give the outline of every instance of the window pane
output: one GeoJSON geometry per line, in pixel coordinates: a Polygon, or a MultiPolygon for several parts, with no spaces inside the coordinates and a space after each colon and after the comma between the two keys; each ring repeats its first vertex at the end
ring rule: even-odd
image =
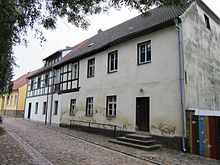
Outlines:
{"type": "Polygon", "coordinates": [[[151,59],[151,51],[147,51],[147,61],[150,61],[151,59]]]}

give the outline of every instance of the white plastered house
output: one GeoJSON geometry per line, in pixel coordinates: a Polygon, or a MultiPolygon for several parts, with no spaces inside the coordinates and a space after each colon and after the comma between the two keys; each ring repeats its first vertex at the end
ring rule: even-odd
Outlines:
{"type": "MultiPolygon", "coordinates": [[[[55,123],[62,125],[69,125],[71,120],[87,122],[117,125],[118,129],[126,131],[146,131],[153,135],[172,138],[181,138],[185,137],[185,114],[186,110],[194,109],[205,113],[204,109],[208,110],[208,113],[218,113],[220,105],[220,71],[219,67],[220,61],[220,19],[200,0],[195,0],[189,4],[186,8],[168,7],[163,7],[152,9],[148,17],[141,15],[118,25],[110,29],[103,31],[73,47],[71,52],[55,63],[44,67],[37,71],[29,77],[29,84],[27,94],[25,117],[32,120],[55,123]],[[41,81],[41,85],[37,80],[41,81]]],[[[49,56],[48,60],[54,56],[49,56]]]]}

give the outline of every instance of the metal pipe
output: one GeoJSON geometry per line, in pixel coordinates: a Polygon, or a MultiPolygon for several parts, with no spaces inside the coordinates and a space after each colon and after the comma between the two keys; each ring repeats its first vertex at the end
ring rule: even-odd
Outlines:
{"type": "Polygon", "coordinates": [[[174,19],[174,20],[176,27],[176,28],[178,32],[178,41],[179,61],[179,65],[180,87],[180,104],[181,118],[181,122],[182,140],[182,149],[185,153],[187,150],[186,151],[185,141],[185,119],[184,115],[185,105],[185,96],[184,79],[184,63],[183,52],[183,48],[182,27],[180,23],[179,25],[179,18],[174,19]]]}
{"type": "MultiPolygon", "coordinates": [[[[48,107],[49,93],[49,73],[48,76],[48,80],[47,80],[46,79],[46,74],[45,77],[45,83],[47,81],[47,98],[46,107],[45,121],[45,126],[47,123],[47,119],[48,107]]],[[[44,107],[43,106],[43,108],[44,108],[44,107]]]]}
{"type": "Polygon", "coordinates": [[[52,119],[52,115],[53,101],[53,97],[54,83],[54,70],[52,66],[52,81],[51,94],[51,101],[50,112],[50,116],[49,125],[51,125],[52,119]]]}

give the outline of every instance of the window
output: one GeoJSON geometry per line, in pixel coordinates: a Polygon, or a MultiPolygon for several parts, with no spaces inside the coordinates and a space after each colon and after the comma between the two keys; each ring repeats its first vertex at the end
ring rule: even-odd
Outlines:
{"type": "Polygon", "coordinates": [[[107,108],[106,115],[111,117],[115,117],[116,115],[116,103],[117,99],[116,96],[107,96],[107,108]]]}
{"type": "Polygon", "coordinates": [[[15,95],[14,100],[14,105],[16,105],[17,101],[17,95],[15,95]]]}
{"type": "Polygon", "coordinates": [[[6,99],[7,99],[7,105],[9,105],[10,98],[9,97],[8,95],[6,99]]]}
{"type": "Polygon", "coordinates": [[[34,86],[33,81],[33,80],[30,80],[30,90],[33,90],[33,84],[34,86]]]}
{"type": "Polygon", "coordinates": [[[38,77],[37,88],[40,88],[41,86],[41,77],[38,77]]]}
{"type": "Polygon", "coordinates": [[[70,116],[74,116],[75,115],[76,107],[76,99],[71,99],[70,102],[70,116]]]}
{"type": "Polygon", "coordinates": [[[39,113],[38,112],[38,102],[36,102],[35,107],[35,114],[39,113]]]}
{"type": "Polygon", "coordinates": [[[88,97],[86,101],[86,116],[92,116],[93,114],[93,97],[88,97]]]}
{"type": "Polygon", "coordinates": [[[46,114],[47,108],[47,102],[43,102],[43,115],[46,114]]]}
{"type": "Polygon", "coordinates": [[[88,78],[93,77],[94,77],[95,73],[95,58],[88,60],[88,64],[87,75],[88,78]]]}
{"type": "Polygon", "coordinates": [[[204,14],[205,23],[207,28],[210,30],[211,30],[210,25],[209,19],[207,15],[204,14]]]}
{"type": "Polygon", "coordinates": [[[55,101],[54,104],[54,115],[57,115],[58,111],[58,101],[55,101]]]}
{"type": "Polygon", "coordinates": [[[45,86],[48,86],[49,85],[48,81],[49,83],[48,78],[49,77],[47,73],[45,76],[45,86]]]}
{"type": "Polygon", "coordinates": [[[118,51],[113,51],[115,52],[110,52],[108,55],[108,73],[116,72],[118,69],[118,51]]]}
{"type": "Polygon", "coordinates": [[[78,64],[76,63],[74,64],[73,64],[72,77],[72,79],[77,79],[78,77],[78,64]]]}
{"type": "Polygon", "coordinates": [[[10,100],[10,104],[12,107],[13,103],[13,96],[11,96],[10,100]]]}
{"type": "Polygon", "coordinates": [[[54,84],[59,84],[60,82],[60,69],[58,69],[54,71],[54,84]]]}
{"type": "Polygon", "coordinates": [[[140,43],[138,45],[138,62],[139,66],[141,64],[149,63],[151,60],[151,41],[146,41],[148,42],[140,43]]]}

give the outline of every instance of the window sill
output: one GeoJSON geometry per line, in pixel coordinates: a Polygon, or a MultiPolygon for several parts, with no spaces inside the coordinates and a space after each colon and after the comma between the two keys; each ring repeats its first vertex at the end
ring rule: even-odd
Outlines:
{"type": "Polygon", "coordinates": [[[87,76],[87,78],[91,78],[96,77],[94,75],[92,76],[87,76]]]}
{"type": "Polygon", "coordinates": [[[152,62],[150,61],[145,61],[147,62],[138,63],[138,65],[142,65],[147,64],[152,62]]]}
{"type": "Polygon", "coordinates": [[[88,114],[84,116],[86,117],[93,117],[93,114],[89,115],[88,114]]]}
{"type": "Polygon", "coordinates": [[[108,74],[114,73],[118,71],[119,70],[115,70],[111,71],[108,71],[108,74]]]}

